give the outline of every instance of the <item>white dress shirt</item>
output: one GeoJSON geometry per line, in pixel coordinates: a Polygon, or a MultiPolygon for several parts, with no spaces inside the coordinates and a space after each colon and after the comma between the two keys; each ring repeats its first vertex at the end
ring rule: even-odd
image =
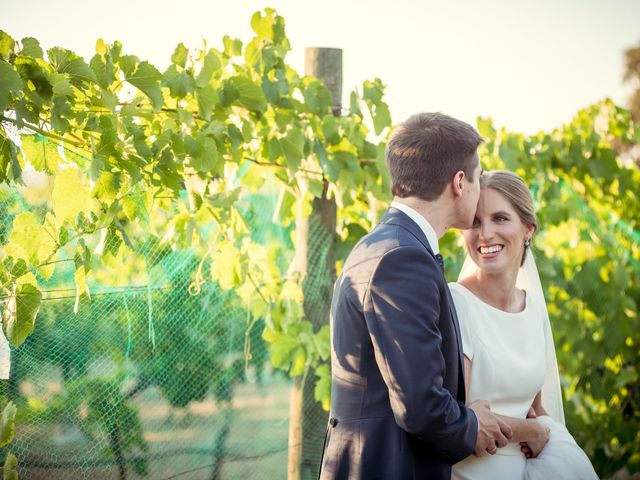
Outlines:
{"type": "Polygon", "coordinates": [[[406,205],[399,202],[393,201],[390,206],[399,210],[406,214],[408,216],[418,225],[425,235],[432,250],[435,256],[439,253],[439,247],[438,238],[434,229],[424,217],[414,209],[406,205]]]}

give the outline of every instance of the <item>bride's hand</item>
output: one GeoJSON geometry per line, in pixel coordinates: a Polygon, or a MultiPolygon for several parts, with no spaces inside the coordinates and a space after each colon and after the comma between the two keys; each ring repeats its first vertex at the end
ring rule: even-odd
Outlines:
{"type": "Polygon", "coordinates": [[[542,404],[541,396],[541,392],[538,392],[529,410],[529,415],[528,413],[527,418],[535,418],[538,416],[548,416],[548,414],[544,408],[542,404]]]}
{"type": "Polygon", "coordinates": [[[536,458],[543,449],[549,439],[549,427],[535,420],[534,437],[526,442],[520,442],[521,449],[527,458],[536,458]]]}

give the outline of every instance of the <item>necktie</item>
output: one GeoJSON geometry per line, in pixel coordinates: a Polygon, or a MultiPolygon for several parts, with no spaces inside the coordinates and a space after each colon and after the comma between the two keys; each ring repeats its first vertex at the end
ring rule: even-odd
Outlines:
{"type": "Polygon", "coordinates": [[[435,255],[435,257],[443,272],[444,272],[444,261],[442,255],[439,253],[435,255]]]}

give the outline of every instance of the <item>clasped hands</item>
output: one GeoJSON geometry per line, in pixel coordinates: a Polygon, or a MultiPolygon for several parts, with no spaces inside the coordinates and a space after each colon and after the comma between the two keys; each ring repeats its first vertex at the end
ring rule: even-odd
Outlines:
{"type": "Polygon", "coordinates": [[[512,438],[513,434],[511,427],[505,422],[493,414],[490,410],[490,406],[488,402],[481,400],[470,403],[469,408],[474,411],[478,421],[478,432],[474,454],[480,456],[487,454],[487,453],[492,455],[496,453],[498,448],[506,446],[512,438]]]}
{"type": "MultiPolygon", "coordinates": [[[[514,439],[514,433],[512,427],[501,417],[492,413],[488,401],[475,401],[468,406],[473,410],[478,420],[478,434],[474,454],[479,456],[496,453],[498,448],[504,447],[511,441],[519,441],[522,451],[527,458],[535,458],[543,449],[549,438],[549,428],[540,422],[528,420],[528,433],[524,435],[519,424],[517,438],[514,439]],[[527,441],[521,441],[524,437],[527,441]]],[[[543,415],[547,413],[541,408],[539,412],[532,406],[526,419],[535,419],[538,414],[543,415]]]]}

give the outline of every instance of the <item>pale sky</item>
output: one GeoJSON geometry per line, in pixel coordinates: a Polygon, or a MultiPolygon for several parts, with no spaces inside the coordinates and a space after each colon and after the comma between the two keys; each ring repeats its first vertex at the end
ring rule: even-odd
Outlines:
{"type": "Polygon", "coordinates": [[[60,45],[90,59],[97,38],[122,41],[126,54],[135,54],[164,70],[177,43],[196,48],[206,38],[208,45],[220,48],[225,34],[247,42],[251,39],[250,19],[253,12],[271,6],[286,18],[286,31],[293,47],[287,61],[300,72],[304,70],[304,47],[336,47],[344,49],[344,96],[365,79],[380,77],[387,86],[387,97],[394,124],[419,111],[440,111],[475,124],[476,116],[491,116],[497,125],[526,133],[552,129],[568,121],[580,109],[608,96],[621,105],[625,103],[633,86],[623,83],[623,51],[640,43],[640,0],[454,0],[450,1],[380,0],[273,0],[268,2],[255,0],[183,0],[168,2],[157,0],[0,0],[0,28],[18,40],[28,35],[38,38],[45,49],[60,45]]]}

